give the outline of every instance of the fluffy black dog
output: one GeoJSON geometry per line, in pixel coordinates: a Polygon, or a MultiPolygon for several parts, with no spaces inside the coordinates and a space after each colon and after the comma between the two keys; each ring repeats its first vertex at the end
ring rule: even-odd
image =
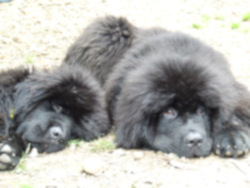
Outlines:
{"type": "Polygon", "coordinates": [[[78,138],[88,141],[104,135],[108,132],[110,126],[107,114],[104,107],[104,96],[98,82],[92,77],[88,71],[79,70],[79,67],[71,66],[73,67],[65,66],[58,69],[50,71],[36,71],[31,73],[24,69],[9,70],[0,74],[1,104],[1,127],[0,131],[2,139],[0,143],[0,170],[13,169],[18,162],[22,152],[28,143],[33,147],[37,148],[39,152],[44,152],[49,153],[59,151],[65,147],[69,139],[78,138]]]}
{"type": "Polygon", "coordinates": [[[137,28],[123,18],[116,18],[112,16],[100,19],[91,24],[70,48],[64,62],[68,64],[79,64],[91,70],[106,90],[106,101],[110,119],[116,127],[116,142],[118,147],[131,148],[145,148],[164,151],[168,153],[173,152],[180,156],[191,157],[207,156],[212,151],[223,157],[240,157],[248,153],[250,146],[250,94],[244,87],[235,80],[223,55],[198,40],[183,33],[175,33],[156,28],[144,30],[137,28]]]}

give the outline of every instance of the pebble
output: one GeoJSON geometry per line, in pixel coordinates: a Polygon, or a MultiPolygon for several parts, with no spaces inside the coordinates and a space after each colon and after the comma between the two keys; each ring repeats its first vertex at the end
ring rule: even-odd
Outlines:
{"type": "Polygon", "coordinates": [[[144,153],[141,151],[134,151],[132,154],[135,160],[139,160],[143,158],[144,157],[144,153]]]}
{"type": "Polygon", "coordinates": [[[116,155],[121,156],[125,156],[126,154],[125,150],[120,148],[115,150],[114,149],[113,154],[116,155]]]}
{"type": "Polygon", "coordinates": [[[16,37],[13,37],[13,41],[17,43],[20,43],[21,42],[20,38],[16,37]]]}
{"type": "Polygon", "coordinates": [[[97,157],[89,157],[91,158],[87,158],[83,160],[82,165],[82,172],[84,172],[90,175],[97,175],[98,171],[99,173],[103,167],[103,163],[101,159],[97,157]]]}

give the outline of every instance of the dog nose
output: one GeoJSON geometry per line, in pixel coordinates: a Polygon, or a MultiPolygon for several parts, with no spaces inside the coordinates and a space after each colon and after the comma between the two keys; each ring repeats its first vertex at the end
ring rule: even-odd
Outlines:
{"type": "Polygon", "coordinates": [[[185,140],[184,138],[186,144],[190,147],[193,147],[198,146],[203,142],[203,138],[201,134],[196,132],[191,132],[189,133],[185,136],[185,140]]]}
{"type": "Polygon", "coordinates": [[[61,128],[59,127],[52,127],[50,130],[50,134],[51,138],[55,140],[59,140],[63,138],[63,132],[61,128]]]}

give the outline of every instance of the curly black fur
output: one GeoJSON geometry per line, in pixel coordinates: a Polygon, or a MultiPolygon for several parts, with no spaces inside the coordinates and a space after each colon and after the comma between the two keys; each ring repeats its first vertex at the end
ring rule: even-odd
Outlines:
{"type": "MultiPolygon", "coordinates": [[[[3,148],[7,145],[12,149],[17,150],[24,143],[30,143],[32,147],[36,147],[39,152],[45,152],[49,153],[58,151],[62,149],[66,146],[68,140],[76,138],[83,139],[87,141],[97,138],[106,134],[110,127],[107,114],[104,105],[104,94],[97,81],[92,77],[88,71],[80,70],[78,66],[64,66],[54,70],[35,71],[31,73],[23,69],[10,70],[0,74],[1,94],[0,99],[2,104],[1,109],[1,117],[3,118],[1,126],[1,136],[7,139],[14,138],[18,138],[19,146],[15,141],[15,146],[10,144],[13,142],[4,141],[0,146],[0,153],[6,153],[3,148]],[[23,139],[21,142],[19,138],[23,139]]],[[[0,169],[4,169],[13,168],[16,164],[16,160],[11,157],[13,164],[2,164],[5,167],[1,167],[1,163],[4,163],[0,157],[0,169]]]]}
{"type": "Polygon", "coordinates": [[[239,157],[247,153],[250,147],[250,102],[250,94],[244,87],[235,80],[223,55],[200,41],[183,33],[170,32],[157,28],[144,30],[136,27],[123,18],[107,17],[98,20],[89,26],[69,50],[64,62],[71,64],[70,58],[76,64],[80,64],[91,70],[103,85],[106,91],[107,108],[111,122],[116,126],[116,142],[118,147],[131,148],[147,148],[176,153],[181,156],[192,157],[206,156],[213,150],[216,154],[226,157],[239,157]],[[126,37],[122,35],[116,35],[116,40],[111,39],[116,30],[119,34],[126,32],[126,37]]]}
{"type": "Polygon", "coordinates": [[[98,19],[94,24],[89,27],[85,29],[84,34],[79,37],[76,41],[69,49],[67,55],[64,60],[64,63],[72,65],[77,64],[83,65],[86,69],[87,68],[93,72],[95,76],[102,85],[104,84],[108,74],[112,69],[117,59],[121,57],[124,53],[129,46],[130,48],[133,37],[131,25],[123,18],[108,17],[103,19],[98,19]],[[95,68],[98,67],[98,69],[95,68]]]}

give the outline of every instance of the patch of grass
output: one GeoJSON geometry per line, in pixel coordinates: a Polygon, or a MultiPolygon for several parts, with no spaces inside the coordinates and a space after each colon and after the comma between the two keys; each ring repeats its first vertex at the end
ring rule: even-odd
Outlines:
{"type": "Polygon", "coordinates": [[[18,165],[15,169],[16,172],[26,171],[27,167],[26,169],[26,161],[25,157],[22,157],[20,160],[19,164],[18,165]]]}
{"type": "Polygon", "coordinates": [[[26,59],[26,63],[29,64],[33,64],[35,61],[35,55],[33,54],[31,54],[27,56],[26,59]]]}
{"type": "Polygon", "coordinates": [[[80,139],[71,139],[73,140],[69,140],[67,144],[68,146],[73,144],[74,145],[77,147],[79,147],[82,143],[83,145],[84,141],[80,139]]]}
{"type": "Polygon", "coordinates": [[[210,21],[211,19],[212,18],[208,15],[202,15],[202,18],[203,22],[207,22],[206,23],[210,21]]]}
{"type": "Polygon", "coordinates": [[[219,15],[215,15],[214,19],[216,20],[223,21],[226,19],[224,17],[219,15]]]}
{"type": "Polygon", "coordinates": [[[195,29],[201,29],[203,27],[199,24],[194,23],[193,25],[192,23],[192,27],[195,29]]]}
{"type": "Polygon", "coordinates": [[[238,23],[232,23],[231,25],[231,29],[238,29],[240,26],[240,24],[238,23]]]}
{"type": "Polygon", "coordinates": [[[222,28],[226,28],[228,26],[226,24],[222,24],[221,26],[222,28]]]}
{"type": "Polygon", "coordinates": [[[93,140],[91,151],[95,152],[106,151],[115,149],[115,143],[114,145],[113,141],[108,140],[104,139],[98,139],[94,141],[93,140]]]}
{"type": "Polygon", "coordinates": [[[250,21],[250,12],[249,12],[245,14],[244,14],[242,18],[242,21],[250,21]]]}
{"type": "Polygon", "coordinates": [[[31,150],[31,146],[29,143],[26,149],[23,153],[21,158],[20,159],[18,164],[15,169],[16,172],[25,171],[27,169],[26,166],[26,161],[28,154],[31,150]]]}
{"type": "Polygon", "coordinates": [[[137,187],[133,184],[132,183],[131,188],[135,188],[137,187]]]}
{"type": "Polygon", "coordinates": [[[245,29],[244,28],[243,33],[248,33],[249,31],[249,29],[245,29]]]}
{"type": "Polygon", "coordinates": [[[21,187],[19,188],[34,188],[34,187],[29,185],[23,184],[18,185],[21,187]]]}

